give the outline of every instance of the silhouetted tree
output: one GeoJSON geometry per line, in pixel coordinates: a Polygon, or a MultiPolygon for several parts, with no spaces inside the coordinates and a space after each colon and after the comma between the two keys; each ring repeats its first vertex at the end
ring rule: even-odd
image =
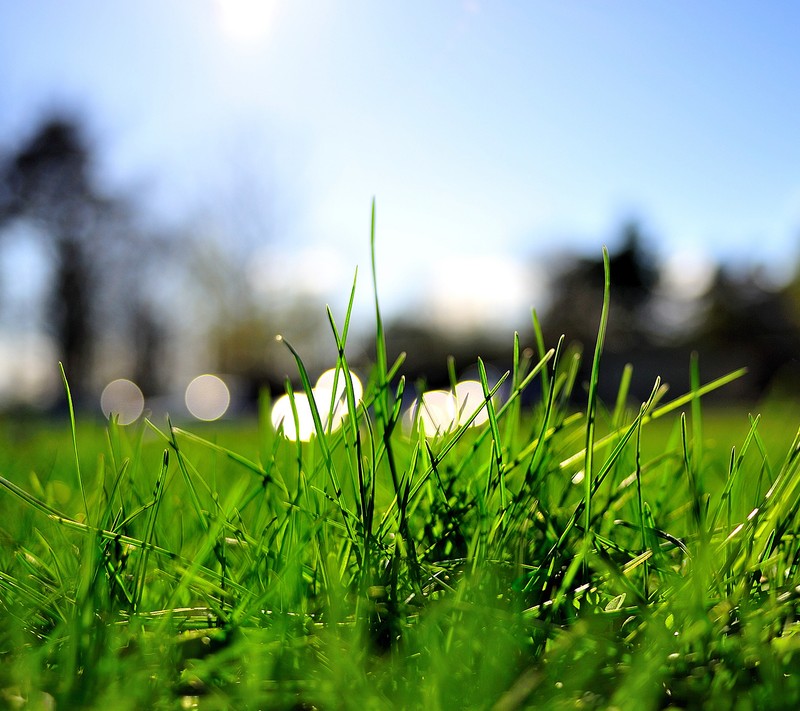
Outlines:
{"type": "Polygon", "coordinates": [[[779,374],[786,382],[792,381],[796,384],[800,379],[796,366],[800,349],[800,316],[794,307],[792,283],[780,290],[766,289],[758,283],[755,272],[736,277],[725,269],[720,269],[711,288],[706,296],[707,304],[706,317],[701,330],[694,338],[699,348],[714,352],[735,354],[741,366],[747,366],[750,370],[748,378],[759,393],[763,392],[779,374]],[[795,363],[795,373],[784,372],[785,366],[795,363]]]}
{"type": "MultiPolygon", "coordinates": [[[[658,314],[664,295],[657,290],[658,270],[643,248],[641,235],[637,226],[632,224],[624,227],[622,246],[610,256],[611,290],[610,315],[601,375],[601,396],[608,399],[616,397],[618,379],[626,363],[635,364],[631,390],[638,397],[645,397],[657,375],[680,392],[690,387],[688,367],[691,353],[699,354],[703,380],[711,379],[746,365],[748,376],[725,388],[721,397],[751,399],[760,396],[779,379],[784,387],[800,383],[799,355],[800,351],[800,279],[781,290],[764,288],[755,269],[740,275],[720,267],[710,289],[698,299],[694,313],[697,318],[690,328],[675,330],[668,339],[660,336],[658,314]]],[[[552,343],[560,332],[591,350],[596,337],[603,293],[603,266],[601,258],[575,260],[553,280],[554,299],[544,319],[548,338],[552,343]]],[[[584,377],[588,372],[591,359],[585,356],[582,364],[584,377]]]]}
{"type": "Polygon", "coordinates": [[[95,192],[89,177],[90,158],[88,149],[76,125],[63,118],[55,118],[43,124],[31,139],[3,166],[2,175],[4,202],[2,213],[5,219],[24,218],[31,219],[46,236],[52,249],[54,274],[48,311],[54,336],[73,387],[79,393],[85,388],[90,368],[94,341],[93,326],[94,295],[97,276],[93,267],[92,245],[101,238],[98,227],[113,206],[95,192]]]}
{"type": "Polygon", "coordinates": [[[610,272],[615,291],[614,298],[619,300],[626,311],[639,316],[651,297],[658,278],[658,270],[644,246],[644,239],[637,223],[631,222],[624,225],[622,232],[622,248],[610,256],[610,272]]]}
{"type": "MultiPolygon", "coordinates": [[[[644,248],[644,241],[639,227],[634,221],[623,226],[621,248],[610,253],[611,297],[610,307],[611,311],[607,341],[609,349],[623,349],[648,338],[646,314],[658,276],[657,268],[644,248]]],[[[545,328],[553,340],[563,333],[570,339],[590,348],[596,337],[603,297],[604,271],[602,256],[574,260],[552,280],[553,300],[544,317],[545,328]]]]}
{"type": "MultiPolygon", "coordinates": [[[[106,196],[98,188],[94,179],[91,149],[78,122],[68,117],[56,116],[46,120],[20,148],[0,161],[0,229],[17,220],[27,220],[33,224],[48,246],[52,263],[52,278],[47,307],[48,324],[74,392],[80,397],[89,386],[100,329],[100,315],[113,318],[117,332],[126,327],[142,327],[140,290],[143,265],[149,260],[149,251],[142,242],[143,233],[136,229],[124,201],[106,196]]],[[[160,332],[149,322],[147,339],[151,340],[160,332]]],[[[148,358],[155,350],[151,342],[140,354],[148,358]]]]}
{"type": "Polygon", "coordinates": [[[164,360],[166,356],[164,346],[166,340],[165,325],[156,315],[150,305],[140,300],[131,307],[129,329],[134,351],[134,366],[133,379],[145,394],[159,393],[163,391],[164,360]]]}

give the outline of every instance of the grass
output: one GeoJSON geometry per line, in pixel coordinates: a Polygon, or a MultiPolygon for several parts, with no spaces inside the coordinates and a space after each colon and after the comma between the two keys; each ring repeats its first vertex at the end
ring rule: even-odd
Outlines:
{"type": "MultiPolygon", "coordinates": [[[[315,409],[316,435],[308,442],[290,442],[271,430],[266,399],[259,423],[183,429],[168,422],[99,426],[82,420],[31,428],[7,421],[0,466],[0,707],[29,708],[517,709],[522,708],[792,708],[800,704],[799,439],[787,429],[787,409],[772,405],[762,417],[705,411],[701,397],[743,373],[704,384],[694,363],[691,392],[672,396],[658,381],[646,403],[630,403],[624,375],[616,403],[596,399],[608,302],[598,305],[599,334],[588,388],[575,381],[579,357],[560,343],[524,349],[515,335],[515,362],[504,383],[510,394],[502,403],[482,375],[488,422],[480,427],[461,426],[433,439],[401,428],[402,361],[388,362],[376,288],[376,362],[359,404],[347,375],[348,310],[341,325],[328,313],[351,415],[332,433],[315,409]],[[531,406],[525,396],[535,382],[542,393],[531,406]]],[[[293,350],[302,391],[312,392],[301,355],[293,350]]]]}

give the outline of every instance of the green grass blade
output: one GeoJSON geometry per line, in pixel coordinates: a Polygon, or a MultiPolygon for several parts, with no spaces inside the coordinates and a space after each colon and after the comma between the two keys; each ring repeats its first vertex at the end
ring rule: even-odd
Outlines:
{"type": "Polygon", "coordinates": [[[633,364],[627,363],[624,367],[618,390],[615,406],[611,420],[613,429],[621,427],[623,423],[623,419],[628,398],[633,371],[633,364]]]}
{"type": "Polygon", "coordinates": [[[90,523],[89,507],[87,501],[86,492],[81,471],[79,453],[77,441],[77,431],[75,413],[73,401],[67,377],[64,368],[63,363],[59,363],[60,371],[66,394],[69,413],[71,433],[75,464],[75,469],[83,502],[86,519],[87,523],[90,523]]]}
{"type": "Polygon", "coordinates": [[[314,396],[313,387],[302,359],[293,346],[282,336],[278,336],[279,340],[284,343],[293,355],[299,372],[303,388],[308,400],[317,436],[316,440],[322,453],[325,467],[334,490],[333,497],[342,514],[343,521],[348,531],[349,537],[353,539],[353,533],[349,520],[354,516],[347,506],[344,499],[344,492],[332,456],[327,435],[314,396]]]}
{"type": "Polygon", "coordinates": [[[603,302],[589,383],[584,464],[585,500],[585,513],[584,522],[585,532],[588,537],[591,532],[591,495],[593,484],[593,463],[595,440],[595,423],[597,404],[597,390],[600,372],[600,362],[604,344],[607,327],[610,302],[610,270],[608,250],[604,246],[603,251],[604,281],[603,302]]]}
{"type": "MultiPolygon", "coordinates": [[[[747,372],[747,368],[741,368],[714,380],[694,392],[690,392],[655,409],[643,419],[643,426],[650,422],[659,419],[691,402],[693,399],[701,397],[721,388],[739,378],[743,377],[747,372]]],[[[561,468],[568,468],[585,459],[585,451],[582,450],[565,459],[561,463],[561,468]]],[[[612,441],[616,439],[617,433],[613,432],[597,440],[594,445],[595,450],[608,445],[612,441]]],[[[666,391],[666,386],[661,386],[661,390],[658,396],[658,400],[666,391]]]]}
{"type": "Polygon", "coordinates": [[[147,546],[152,543],[159,509],[165,490],[165,482],[169,464],[169,449],[164,450],[161,469],[154,486],[152,504],[149,511],[145,535],[143,539],[144,547],[135,576],[133,610],[138,612],[145,586],[148,559],[150,552],[147,546]]]}
{"type": "MultiPolygon", "coordinates": [[[[532,309],[532,322],[537,353],[540,361],[545,358],[546,353],[545,344],[541,324],[536,310],[532,309]]],[[[547,369],[541,369],[541,376],[542,398],[543,404],[548,400],[550,389],[550,377],[547,369]]]]}
{"type": "MultiPolygon", "coordinates": [[[[492,396],[492,391],[489,386],[485,366],[482,359],[478,358],[478,365],[479,375],[484,395],[484,401],[489,421],[492,440],[494,444],[494,453],[495,463],[500,491],[500,501],[501,511],[505,511],[507,507],[507,500],[505,480],[505,471],[503,455],[503,446],[492,396]]],[[[508,377],[509,373],[505,372],[504,379],[508,377]]]]}

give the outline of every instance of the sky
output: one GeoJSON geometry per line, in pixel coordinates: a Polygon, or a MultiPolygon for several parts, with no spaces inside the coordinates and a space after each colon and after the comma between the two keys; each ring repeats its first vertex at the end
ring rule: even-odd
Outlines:
{"type": "Polygon", "coordinates": [[[138,191],[144,208],[160,219],[178,222],[211,207],[240,211],[258,227],[247,243],[255,250],[250,277],[319,292],[331,302],[347,297],[356,265],[368,296],[370,209],[376,199],[379,289],[389,313],[423,312],[444,324],[518,320],[546,297],[545,256],[567,249],[598,258],[603,244],[613,244],[623,221],[636,218],[652,241],[648,246],[680,274],[698,273],[713,258],[743,265],[763,263],[784,278],[796,263],[800,218],[800,4],[788,0],[760,3],[731,0],[563,0],[553,1],[421,0],[393,3],[358,0],[69,0],[0,0],[0,146],[10,146],[31,131],[37,116],[62,105],[84,114],[98,143],[102,175],[115,189],[138,191]]]}

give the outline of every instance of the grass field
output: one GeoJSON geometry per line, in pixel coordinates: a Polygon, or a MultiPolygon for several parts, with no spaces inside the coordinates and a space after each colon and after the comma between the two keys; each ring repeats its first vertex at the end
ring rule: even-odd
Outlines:
{"type": "MultiPolygon", "coordinates": [[[[289,440],[271,428],[268,401],[258,422],[181,427],[145,421],[126,427],[84,421],[49,423],[3,422],[0,466],[0,706],[11,708],[381,709],[656,708],[774,709],[800,706],[799,440],[795,436],[800,413],[794,403],[767,403],[762,414],[703,408],[702,395],[743,374],[704,384],[696,368],[689,393],[665,393],[657,382],[647,403],[630,403],[623,378],[616,403],[597,402],[607,304],[598,304],[599,336],[589,383],[576,383],[577,360],[559,344],[518,347],[505,401],[493,397],[493,384],[482,378],[483,397],[446,432],[431,437],[421,416],[410,433],[401,426],[402,363],[387,363],[376,297],[376,363],[359,403],[347,373],[346,342],[349,310],[339,329],[331,316],[348,414],[337,430],[326,426],[327,402],[313,410],[316,434],[307,442],[289,440]],[[532,406],[522,406],[522,395],[535,381],[545,395],[532,406]],[[488,421],[474,428],[469,416],[484,413],[488,421]]],[[[307,396],[311,383],[298,354],[298,381],[307,396]]]]}

